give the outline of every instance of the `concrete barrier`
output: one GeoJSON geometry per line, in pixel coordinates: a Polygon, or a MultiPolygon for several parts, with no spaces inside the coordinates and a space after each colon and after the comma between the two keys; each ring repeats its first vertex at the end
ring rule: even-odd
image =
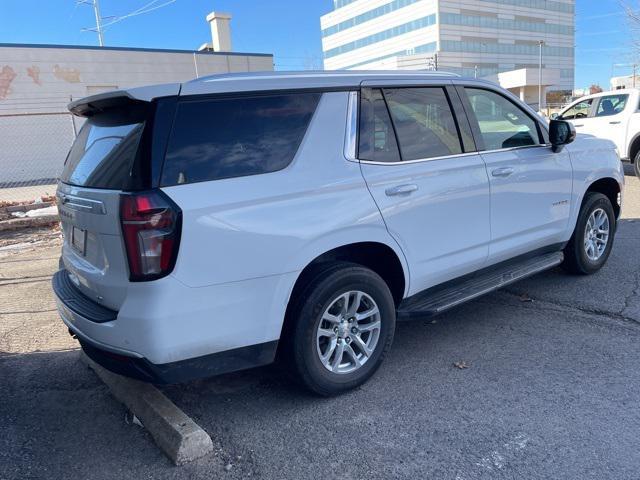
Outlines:
{"type": "Polygon", "coordinates": [[[113,396],[127,407],[142,423],[152,436],[157,445],[176,465],[181,465],[206,455],[214,449],[210,436],[189,417],[156,388],[152,385],[115,374],[103,368],[81,353],[81,360],[88,365],[109,388],[113,396]]]}

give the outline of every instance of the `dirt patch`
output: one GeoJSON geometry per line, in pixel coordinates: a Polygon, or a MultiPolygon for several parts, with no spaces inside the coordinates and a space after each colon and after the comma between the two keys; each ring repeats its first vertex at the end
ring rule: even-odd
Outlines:
{"type": "Polygon", "coordinates": [[[30,228],[26,228],[18,230],[0,231],[0,253],[5,252],[18,251],[38,247],[54,246],[61,244],[62,236],[60,226],[56,224],[57,225],[30,228]]]}

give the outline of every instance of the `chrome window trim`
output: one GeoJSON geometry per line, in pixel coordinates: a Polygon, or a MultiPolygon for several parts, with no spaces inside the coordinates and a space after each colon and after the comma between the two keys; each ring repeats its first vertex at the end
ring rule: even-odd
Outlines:
{"type": "Polygon", "coordinates": [[[481,154],[483,152],[474,152],[466,152],[458,154],[442,156],[425,158],[411,160],[391,162],[384,162],[365,160],[358,160],[361,164],[384,165],[404,165],[418,163],[422,163],[432,161],[454,158],[464,157],[481,154]]]}
{"type": "Polygon", "coordinates": [[[488,153],[492,153],[507,152],[517,150],[529,149],[545,147],[549,148],[553,145],[549,144],[538,144],[534,145],[529,145],[514,147],[505,148],[501,149],[486,150],[478,152],[479,153],[483,154],[488,153]]]}
{"type": "Polygon", "coordinates": [[[488,150],[482,151],[466,152],[458,154],[410,160],[406,161],[390,162],[382,162],[366,160],[356,160],[363,164],[380,165],[403,165],[417,163],[421,163],[433,161],[464,157],[476,155],[505,152],[520,150],[525,149],[539,148],[543,147],[550,148],[552,144],[539,144],[537,145],[532,145],[512,147],[501,149],[488,150]]]}
{"type": "Polygon", "coordinates": [[[356,155],[357,149],[358,115],[358,92],[356,91],[349,92],[347,111],[346,126],[346,132],[344,144],[344,155],[347,160],[351,161],[358,162],[356,155]]]}

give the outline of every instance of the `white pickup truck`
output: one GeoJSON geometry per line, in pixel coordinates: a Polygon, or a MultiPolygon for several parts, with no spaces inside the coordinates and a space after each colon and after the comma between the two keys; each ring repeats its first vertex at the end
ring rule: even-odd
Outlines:
{"type": "Polygon", "coordinates": [[[568,106],[555,118],[572,122],[578,134],[589,134],[601,138],[609,139],[615,143],[621,160],[629,161],[633,164],[636,175],[640,178],[640,89],[626,89],[599,93],[583,97],[568,106]]]}

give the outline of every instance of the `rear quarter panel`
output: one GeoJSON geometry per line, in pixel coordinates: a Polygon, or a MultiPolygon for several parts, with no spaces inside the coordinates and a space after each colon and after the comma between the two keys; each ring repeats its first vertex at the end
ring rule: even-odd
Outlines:
{"type": "Polygon", "coordinates": [[[403,263],[405,259],[387,231],[381,216],[368,191],[358,164],[345,160],[343,151],[348,99],[347,92],[324,93],[293,163],[283,170],[273,173],[169,187],[162,189],[183,209],[183,228],[180,250],[173,276],[188,286],[200,287],[300,271],[317,256],[341,245],[362,241],[379,241],[393,248],[403,263]]]}

